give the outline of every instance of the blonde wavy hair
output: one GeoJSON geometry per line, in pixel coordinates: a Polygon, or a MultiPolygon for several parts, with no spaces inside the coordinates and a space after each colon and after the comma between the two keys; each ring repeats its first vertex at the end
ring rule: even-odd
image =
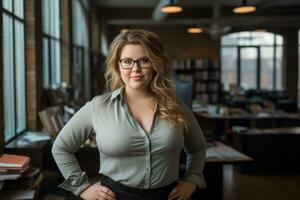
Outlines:
{"type": "Polygon", "coordinates": [[[123,33],[119,34],[113,41],[110,46],[108,54],[106,60],[106,70],[105,74],[106,84],[106,91],[113,91],[125,85],[121,78],[119,68],[119,61],[121,52],[124,46],[128,44],[137,44],[142,45],[145,51],[148,58],[151,62],[154,70],[153,78],[150,85],[150,90],[153,94],[158,104],[159,113],[160,117],[167,120],[173,128],[179,124],[183,125],[186,131],[188,130],[188,124],[184,110],[178,98],[176,97],[174,87],[170,77],[170,70],[168,66],[168,60],[164,52],[164,48],[161,41],[157,35],[151,32],[145,30],[137,29],[133,29],[123,33]]]}

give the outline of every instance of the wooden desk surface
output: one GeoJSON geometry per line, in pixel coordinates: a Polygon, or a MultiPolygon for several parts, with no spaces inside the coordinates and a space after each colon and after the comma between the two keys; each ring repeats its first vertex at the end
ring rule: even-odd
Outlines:
{"type": "Polygon", "coordinates": [[[300,134],[300,126],[296,127],[286,127],[263,129],[249,129],[248,131],[242,132],[237,133],[239,134],[255,135],[270,134],[279,134],[277,135],[284,134],[300,134]]]}
{"type": "Polygon", "coordinates": [[[300,113],[299,112],[297,113],[290,113],[286,114],[289,119],[291,119],[300,120],[300,113]]]}
{"type": "Polygon", "coordinates": [[[215,142],[216,144],[216,146],[212,147],[210,147],[207,149],[206,160],[207,163],[224,163],[230,164],[228,163],[247,162],[252,161],[252,158],[242,153],[231,147],[220,142],[215,142]]]}
{"type": "Polygon", "coordinates": [[[271,113],[273,114],[266,113],[250,114],[252,113],[238,114],[225,114],[227,115],[221,114],[212,114],[204,112],[193,112],[197,115],[204,118],[211,119],[225,119],[223,120],[232,119],[269,119],[275,119],[286,118],[288,117],[284,114],[280,113],[271,113]]]}
{"type": "Polygon", "coordinates": [[[14,140],[9,143],[6,145],[5,146],[5,150],[16,149],[32,149],[39,150],[45,147],[50,141],[31,142],[27,141],[20,138],[21,139],[14,140]],[[20,142],[20,140],[24,140],[23,141],[20,142]]]}
{"type": "Polygon", "coordinates": [[[31,157],[32,164],[40,168],[43,168],[43,159],[44,157],[49,159],[50,160],[47,156],[51,153],[51,149],[52,143],[51,145],[51,140],[35,142],[28,141],[24,136],[25,133],[24,133],[6,145],[5,144],[4,152],[7,153],[25,155],[31,157]]]}

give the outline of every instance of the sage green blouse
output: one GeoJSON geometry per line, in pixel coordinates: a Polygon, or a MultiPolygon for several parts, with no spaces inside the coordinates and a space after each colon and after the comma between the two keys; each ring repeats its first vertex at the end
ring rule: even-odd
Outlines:
{"type": "Polygon", "coordinates": [[[99,172],[129,187],[142,188],[146,189],[151,188],[163,187],[178,179],[180,153],[183,147],[187,156],[187,169],[183,180],[189,181],[196,184],[201,188],[206,186],[203,176],[203,170],[205,161],[206,147],[205,139],[197,121],[191,111],[183,104],[190,127],[189,132],[185,133],[182,124],[172,129],[167,120],[161,118],[158,113],[155,114],[150,132],[146,133],[133,116],[128,108],[127,104],[122,101],[123,87],[112,92],[95,97],[84,105],[71,119],[63,128],[57,137],[52,148],[52,152],[55,160],[62,174],[66,180],[59,186],[78,195],[86,188],[90,185],[87,175],[80,167],[74,155],[74,154],[93,132],[96,133],[96,140],[100,156],[100,163],[94,163],[92,157],[90,165],[99,165],[99,172]]]}

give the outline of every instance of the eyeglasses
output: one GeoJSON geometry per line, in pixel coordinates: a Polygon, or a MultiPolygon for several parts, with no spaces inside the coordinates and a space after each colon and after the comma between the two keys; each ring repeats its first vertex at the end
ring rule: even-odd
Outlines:
{"type": "Polygon", "coordinates": [[[151,67],[151,63],[149,59],[145,57],[142,57],[142,58],[135,60],[134,60],[130,58],[128,58],[120,59],[120,63],[122,68],[125,69],[132,69],[135,63],[137,63],[139,67],[143,68],[147,68],[151,67]]]}

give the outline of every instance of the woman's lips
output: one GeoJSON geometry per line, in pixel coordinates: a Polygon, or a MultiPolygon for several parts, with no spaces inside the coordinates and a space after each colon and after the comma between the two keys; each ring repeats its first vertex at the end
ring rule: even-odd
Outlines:
{"type": "Polygon", "coordinates": [[[132,79],[136,81],[140,80],[144,77],[142,76],[131,76],[131,80],[132,79]]]}

